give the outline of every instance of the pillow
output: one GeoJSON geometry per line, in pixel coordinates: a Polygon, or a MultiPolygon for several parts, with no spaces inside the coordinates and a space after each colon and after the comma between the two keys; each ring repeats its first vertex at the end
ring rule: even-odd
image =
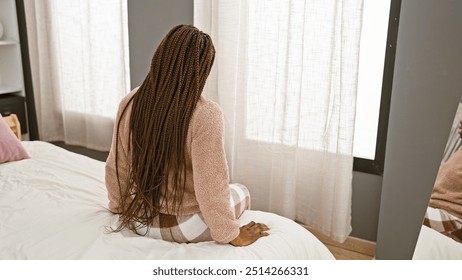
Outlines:
{"type": "Polygon", "coordinates": [[[16,137],[13,132],[0,114],[0,164],[7,162],[30,158],[29,154],[27,152],[24,148],[21,143],[16,137]]]}

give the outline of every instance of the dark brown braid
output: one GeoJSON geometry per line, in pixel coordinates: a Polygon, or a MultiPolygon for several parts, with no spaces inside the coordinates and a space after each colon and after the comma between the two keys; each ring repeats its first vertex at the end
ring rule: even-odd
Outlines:
{"type": "MultiPolygon", "coordinates": [[[[120,209],[122,209],[120,226],[116,231],[126,228],[136,231],[142,225],[149,227],[153,220],[159,213],[161,208],[181,210],[185,186],[186,168],[186,160],[185,149],[188,127],[195,107],[198,101],[214,61],[215,51],[211,38],[193,26],[185,25],[180,25],[173,28],[164,38],[158,47],[152,59],[150,71],[142,84],[128,104],[132,103],[132,109],[129,122],[129,131],[130,139],[128,147],[130,163],[128,188],[121,192],[120,209]]],[[[121,114],[117,127],[116,148],[119,132],[120,123],[126,107],[121,114]]],[[[119,175],[116,150],[116,172],[119,181],[119,175]]]]}

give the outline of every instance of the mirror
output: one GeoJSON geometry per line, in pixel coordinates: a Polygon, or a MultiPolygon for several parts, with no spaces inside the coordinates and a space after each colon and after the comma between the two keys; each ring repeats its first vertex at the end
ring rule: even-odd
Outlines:
{"type": "Polygon", "coordinates": [[[462,100],[461,98],[450,132],[443,156],[423,222],[414,253],[413,259],[457,259],[462,260],[462,150],[461,146],[462,128],[462,100]]]}

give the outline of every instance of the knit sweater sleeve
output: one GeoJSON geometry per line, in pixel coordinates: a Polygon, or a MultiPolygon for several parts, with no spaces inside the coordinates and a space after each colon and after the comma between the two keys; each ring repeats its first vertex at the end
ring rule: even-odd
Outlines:
{"type": "Polygon", "coordinates": [[[130,110],[126,110],[123,116],[120,115],[127,105],[127,100],[129,96],[127,96],[120,103],[114,125],[112,143],[105,167],[105,182],[108,193],[109,204],[108,205],[109,210],[114,213],[121,213],[122,209],[119,208],[121,193],[125,191],[127,187],[129,163],[126,149],[128,142],[127,128],[128,124],[127,120],[129,119],[127,116],[130,110]],[[121,117],[124,119],[120,122],[119,133],[117,136],[117,127],[121,117]],[[116,162],[117,161],[118,175],[117,177],[116,162]],[[117,146],[116,145],[116,137],[118,137],[117,146]],[[120,181],[120,187],[118,186],[120,181]],[[117,160],[116,157],[116,152],[117,154],[117,160]]]}
{"type": "Polygon", "coordinates": [[[228,243],[239,235],[239,223],[235,217],[230,205],[230,194],[228,169],[224,147],[224,133],[223,116],[220,108],[214,103],[208,103],[195,113],[192,129],[191,156],[193,171],[194,190],[199,207],[204,219],[210,230],[211,236],[216,242],[223,243],[228,243]]]}

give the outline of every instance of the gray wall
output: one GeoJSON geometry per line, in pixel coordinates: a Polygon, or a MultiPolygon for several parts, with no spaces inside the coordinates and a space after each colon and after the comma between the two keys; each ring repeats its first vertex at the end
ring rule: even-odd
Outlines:
{"type": "Polygon", "coordinates": [[[352,208],[352,231],[351,236],[376,242],[380,205],[380,200],[382,188],[382,176],[358,172],[353,172],[352,208]]]}
{"type": "Polygon", "coordinates": [[[158,45],[166,33],[173,27],[179,24],[193,24],[193,0],[128,0],[128,7],[129,42],[130,54],[131,89],[141,84],[148,73],[152,57],[158,45]]]}
{"type": "Polygon", "coordinates": [[[377,240],[376,259],[408,259],[412,257],[424,214],[459,100],[462,94],[462,1],[438,0],[403,0],[400,19],[389,125],[377,240]]]}

